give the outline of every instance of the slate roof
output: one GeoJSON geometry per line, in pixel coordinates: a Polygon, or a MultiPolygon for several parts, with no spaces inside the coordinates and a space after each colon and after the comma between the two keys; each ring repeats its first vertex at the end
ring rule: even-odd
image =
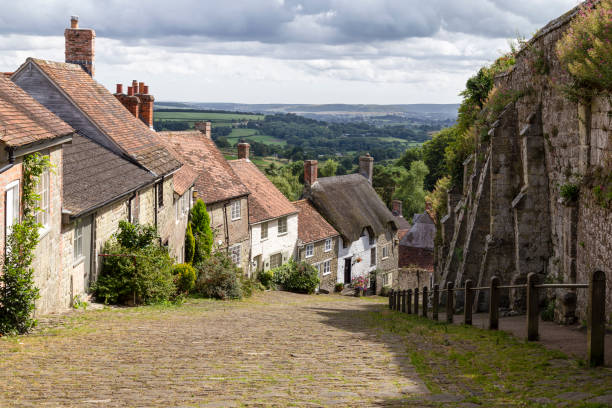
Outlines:
{"type": "Polygon", "coordinates": [[[195,187],[200,198],[207,204],[211,204],[217,202],[248,195],[249,191],[234,171],[212,140],[206,137],[200,131],[181,131],[169,132],[157,132],[157,136],[165,143],[180,157],[181,161],[189,166],[196,174],[195,187]]]}
{"type": "Polygon", "coordinates": [[[161,145],[156,142],[154,138],[155,133],[151,130],[139,119],[135,117],[102,85],[97,82],[78,65],[28,58],[26,63],[31,62],[38,66],[47,77],[64,92],[81,111],[104,133],[125,152],[149,170],[158,175],[166,175],[180,168],[181,164],[161,145]]]}
{"type": "Polygon", "coordinates": [[[74,216],[100,207],[106,203],[114,201],[136,189],[155,181],[155,176],[144,169],[85,137],[74,134],[72,144],[63,145],[63,209],[68,210],[74,216]]]}
{"type": "Polygon", "coordinates": [[[409,231],[400,239],[400,246],[405,246],[409,247],[422,248],[432,250],[434,249],[434,241],[436,229],[433,221],[427,213],[423,213],[419,214],[415,214],[413,220],[413,225],[409,231]]]}
{"type": "Polygon", "coordinates": [[[359,174],[352,174],[340,176],[319,178],[310,188],[310,200],[322,216],[346,239],[353,242],[359,239],[364,228],[370,227],[376,236],[383,234],[390,224],[396,231],[398,227],[395,218],[380,198],[366,178],[359,174]]]}
{"type": "Polygon", "coordinates": [[[251,161],[244,159],[228,161],[234,171],[251,192],[248,199],[249,209],[249,223],[256,223],[296,213],[298,210],[251,161]]]}
{"type": "Polygon", "coordinates": [[[337,231],[320,215],[308,200],[304,199],[292,203],[298,210],[298,239],[303,243],[309,243],[318,241],[339,235],[337,231]]]}
{"type": "Polygon", "coordinates": [[[54,138],[71,135],[75,130],[43,106],[28,94],[4,76],[0,76],[0,140],[10,147],[16,147],[54,138]]]}

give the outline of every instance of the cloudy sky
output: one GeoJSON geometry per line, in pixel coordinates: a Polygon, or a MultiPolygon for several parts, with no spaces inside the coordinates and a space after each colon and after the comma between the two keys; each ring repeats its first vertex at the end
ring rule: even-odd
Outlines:
{"type": "Polygon", "coordinates": [[[72,15],[79,15],[81,27],[96,29],[96,79],[112,90],[117,82],[127,83],[133,79],[147,82],[157,100],[258,103],[456,103],[466,79],[484,64],[491,62],[508,48],[508,41],[518,35],[529,37],[541,26],[578,4],[576,0],[158,0],[0,0],[0,71],[13,71],[29,56],[62,61],[64,57],[63,31],[72,15]]]}

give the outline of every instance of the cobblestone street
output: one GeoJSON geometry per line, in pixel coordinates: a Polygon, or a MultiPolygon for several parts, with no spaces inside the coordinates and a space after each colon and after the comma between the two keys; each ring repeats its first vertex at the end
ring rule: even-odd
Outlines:
{"type": "Polygon", "coordinates": [[[406,398],[428,399],[427,390],[416,374],[399,336],[379,333],[368,326],[364,312],[382,309],[386,305],[378,300],[333,296],[306,296],[280,292],[265,292],[243,302],[219,302],[193,299],[181,307],[116,308],[72,314],[45,325],[34,335],[0,340],[0,406],[108,406],[193,406],[216,407],[249,406],[377,406],[391,404],[406,398]]]}

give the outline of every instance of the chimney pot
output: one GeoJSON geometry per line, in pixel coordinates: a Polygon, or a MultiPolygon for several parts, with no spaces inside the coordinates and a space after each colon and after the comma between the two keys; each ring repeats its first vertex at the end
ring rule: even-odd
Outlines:
{"type": "Polygon", "coordinates": [[[304,160],[304,181],[306,186],[310,186],[314,184],[317,180],[318,172],[318,160],[304,160]]]}
{"type": "Polygon", "coordinates": [[[123,92],[123,84],[118,83],[117,85],[116,83],[116,93],[118,94],[122,94],[123,92]]]}
{"type": "Polygon", "coordinates": [[[144,82],[139,82],[138,88],[139,92],[139,93],[143,94],[145,93],[144,90],[144,82]]]}
{"type": "Polygon", "coordinates": [[[402,206],[402,201],[400,200],[393,200],[392,203],[392,213],[394,216],[398,216],[403,217],[402,206]]]}
{"type": "Polygon", "coordinates": [[[247,143],[238,143],[238,158],[241,159],[249,159],[250,147],[251,146],[247,143]]]}
{"type": "Polygon", "coordinates": [[[78,29],[78,23],[79,17],[75,15],[74,15],[72,16],[71,17],[71,29],[78,29]]]}
{"type": "Polygon", "coordinates": [[[359,170],[360,174],[364,176],[368,181],[371,185],[372,181],[373,171],[374,158],[370,156],[367,152],[366,155],[359,158],[359,170]]]}
{"type": "Polygon", "coordinates": [[[149,89],[148,85],[145,85],[144,88],[141,93],[145,94],[149,94],[149,89]]]}
{"type": "Polygon", "coordinates": [[[132,86],[134,93],[134,94],[138,94],[139,92],[138,86],[138,82],[137,80],[133,80],[132,82],[132,86]]]}

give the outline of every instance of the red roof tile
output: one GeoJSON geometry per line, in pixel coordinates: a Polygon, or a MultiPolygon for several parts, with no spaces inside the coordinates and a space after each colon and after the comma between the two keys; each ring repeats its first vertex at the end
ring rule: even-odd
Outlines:
{"type": "Polygon", "coordinates": [[[0,140],[9,146],[16,147],[39,141],[72,134],[75,130],[60,119],[12,82],[0,75],[0,140]]]}
{"type": "Polygon", "coordinates": [[[178,169],[181,165],[164,147],[156,142],[154,137],[155,133],[139,119],[135,117],[103,86],[97,82],[78,65],[29,58],[26,63],[31,62],[38,66],[49,79],[63,91],[92,122],[124,151],[133,157],[146,168],[158,175],[164,175],[178,169]]]}
{"type": "Polygon", "coordinates": [[[207,204],[223,201],[249,194],[249,190],[235,173],[222,154],[217,148],[212,140],[206,137],[200,131],[179,131],[175,132],[157,132],[157,136],[172,149],[172,151],[177,153],[181,161],[186,164],[198,174],[194,184],[200,198],[207,204]]]}
{"type": "Polygon", "coordinates": [[[275,218],[291,214],[296,213],[297,209],[255,165],[250,160],[243,159],[229,161],[230,165],[243,183],[248,187],[251,192],[249,199],[249,223],[256,223],[275,218]]]}
{"type": "Polygon", "coordinates": [[[319,241],[328,238],[339,235],[337,231],[320,215],[308,200],[301,200],[291,203],[299,210],[298,219],[298,239],[303,243],[307,243],[319,241]]]}

